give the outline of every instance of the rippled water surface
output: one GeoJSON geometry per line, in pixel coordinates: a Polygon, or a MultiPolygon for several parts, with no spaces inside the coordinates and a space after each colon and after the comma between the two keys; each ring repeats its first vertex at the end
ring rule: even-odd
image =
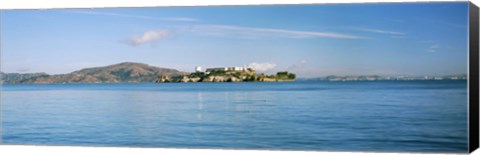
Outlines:
{"type": "Polygon", "coordinates": [[[371,82],[302,82],[280,83],[167,83],[163,84],[145,83],[103,84],[34,84],[2,85],[1,102],[2,143],[10,144],[109,146],[162,147],[187,148],[217,148],[295,150],[380,151],[431,152],[467,152],[467,81],[373,81],[371,82]]]}

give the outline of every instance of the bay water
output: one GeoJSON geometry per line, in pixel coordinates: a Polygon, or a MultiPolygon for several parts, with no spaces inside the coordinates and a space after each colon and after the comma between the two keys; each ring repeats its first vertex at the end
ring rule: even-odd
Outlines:
{"type": "Polygon", "coordinates": [[[138,147],[236,149],[347,151],[400,152],[467,152],[467,81],[348,81],[344,82],[316,81],[268,83],[255,82],[249,83],[129,83],[71,84],[3,84],[1,94],[1,143],[6,144],[40,145],[111,146],[138,147]]]}

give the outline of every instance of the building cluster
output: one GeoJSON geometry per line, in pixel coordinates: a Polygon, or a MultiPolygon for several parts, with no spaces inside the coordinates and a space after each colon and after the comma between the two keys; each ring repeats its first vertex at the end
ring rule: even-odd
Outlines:
{"type": "MultiPolygon", "coordinates": [[[[214,68],[206,68],[205,73],[208,74],[212,72],[232,72],[249,71],[253,71],[253,69],[252,68],[244,67],[216,67],[214,68]]],[[[196,66],[195,69],[196,72],[202,72],[202,67],[200,66],[196,66]]]]}
{"type": "Polygon", "coordinates": [[[277,74],[269,75],[265,75],[264,73],[256,74],[252,68],[242,67],[223,67],[207,68],[204,72],[200,66],[196,66],[194,72],[187,74],[176,76],[172,76],[160,75],[156,81],[157,83],[174,82],[285,82],[294,81],[296,76],[294,73],[290,73],[286,71],[281,72],[277,72],[277,74]]]}

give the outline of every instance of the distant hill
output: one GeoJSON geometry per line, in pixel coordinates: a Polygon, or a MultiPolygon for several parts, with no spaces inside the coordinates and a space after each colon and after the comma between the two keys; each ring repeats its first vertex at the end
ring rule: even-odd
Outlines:
{"type": "Polygon", "coordinates": [[[467,80],[468,78],[467,74],[452,74],[454,75],[433,76],[389,76],[369,75],[358,75],[342,76],[332,75],[323,77],[311,78],[299,78],[298,81],[366,81],[387,80],[467,80]]]}
{"type": "Polygon", "coordinates": [[[126,82],[155,82],[160,75],[170,76],[183,75],[188,73],[178,71],[174,69],[162,68],[141,63],[127,62],[117,64],[101,67],[88,68],[72,72],[73,73],[51,75],[44,73],[29,73],[25,74],[13,73],[2,73],[0,78],[2,83],[7,83],[11,84],[20,83],[103,83],[126,82]]]}
{"type": "Polygon", "coordinates": [[[39,77],[45,77],[49,75],[45,73],[28,73],[24,74],[16,73],[6,73],[0,72],[0,81],[3,83],[22,83],[27,80],[39,77]]]}

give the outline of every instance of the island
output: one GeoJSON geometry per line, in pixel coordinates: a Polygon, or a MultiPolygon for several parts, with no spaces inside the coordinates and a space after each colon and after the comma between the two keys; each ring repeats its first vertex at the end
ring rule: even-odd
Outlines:
{"type": "Polygon", "coordinates": [[[257,74],[254,69],[245,67],[224,67],[208,68],[204,71],[201,70],[201,67],[197,66],[195,69],[196,71],[189,74],[183,75],[167,76],[169,75],[160,75],[156,81],[157,83],[180,82],[185,82],[183,83],[190,82],[290,82],[295,80],[296,76],[294,73],[290,73],[286,71],[277,72],[276,74],[272,75],[266,75],[263,73],[257,74]]]}

